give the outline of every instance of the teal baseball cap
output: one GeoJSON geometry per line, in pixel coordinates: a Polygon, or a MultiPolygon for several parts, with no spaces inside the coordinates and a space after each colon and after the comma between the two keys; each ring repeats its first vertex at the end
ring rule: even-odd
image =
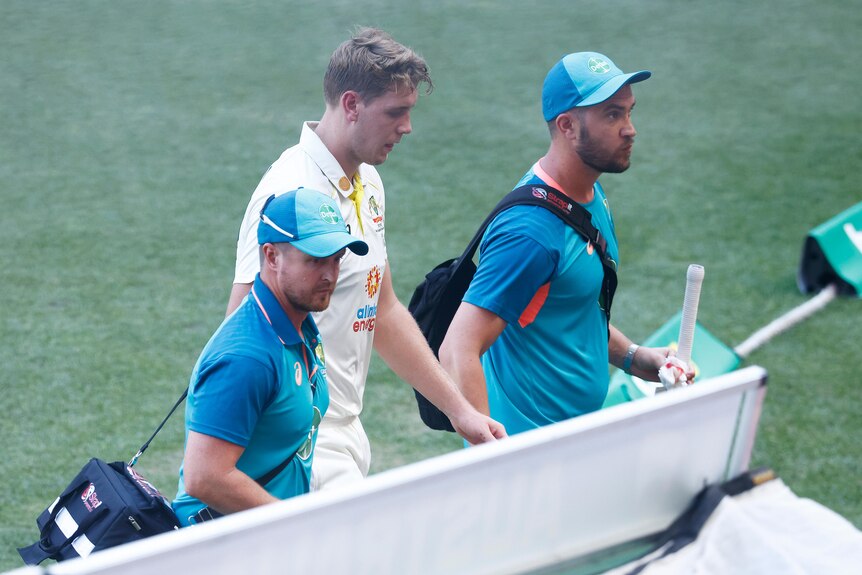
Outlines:
{"type": "Polygon", "coordinates": [[[646,70],[625,74],[607,57],[596,52],[579,52],[566,55],[551,68],[544,81],[542,95],[543,117],[548,123],[561,114],[575,107],[585,107],[598,104],[613,96],[624,85],[643,81],[651,77],[651,72],[646,70]]]}
{"type": "Polygon", "coordinates": [[[348,231],[339,209],[333,199],[322,193],[308,188],[300,188],[277,196],[273,195],[268,198],[261,210],[257,234],[259,244],[274,243],[289,243],[301,251],[314,257],[328,257],[346,248],[359,255],[366,255],[369,248],[365,242],[354,237],[348,231]]]}

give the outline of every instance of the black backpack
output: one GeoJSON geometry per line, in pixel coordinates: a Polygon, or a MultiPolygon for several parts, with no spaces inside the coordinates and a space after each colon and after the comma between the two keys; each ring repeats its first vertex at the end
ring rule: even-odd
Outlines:
{"type": "MultiPolygon", "coordinates": [[[[611,304],[617,283],[616,264],[607,256],[607,241],[592,224],[590,212],[556,189],[545,185],[532,184],[517,188],[502,199],[484,221],[460,257],[445,261],[430,271],[414,291],[408,307],[436,357],[451,322],[476,271],[476,267],[473,258],[486,229],[498,214],[514,205],[536,205],[546,208],[559,217],[589,242],[595,246],[602,260],[604,275],[601,296],[603,306],[609,321],[611,304]]],[[[414,390],[421,419],[430,429],[455,432],[448,417],[416,390],[414,390]]]]}

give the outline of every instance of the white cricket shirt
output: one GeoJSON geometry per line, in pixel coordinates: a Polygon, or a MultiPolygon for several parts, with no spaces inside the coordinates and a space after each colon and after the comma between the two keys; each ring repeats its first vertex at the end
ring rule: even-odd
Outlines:
{"type": "Polygon", "coordinates": [[[352,182],[314,131],[318,122],[305,122],[303,126],[299,143],[285,151],[264,175],[252,196],[243,219],[237,242],[237,254],[234,283],[252,283],[259,270],[257,231],[260,209],[271,194],[278,195],[300,187],[310,188],[328,194],[336,200],[351,234],[365,241],[369,247],[368,255],[358,256],[349,250],[341,262],[338,280],[328,310],[312,314],[320,332],[324,348],[330,397],[330,406],[325,419],[334,420],[359,415],[371,356],[378,300],[387,258],[384,235],[385,196],[381,178],[373,166],[360,164],[358,171],[364,191],[361,207],[362,227],[359,222],[354,204],[349,197],[353,190],[352,182]]]}

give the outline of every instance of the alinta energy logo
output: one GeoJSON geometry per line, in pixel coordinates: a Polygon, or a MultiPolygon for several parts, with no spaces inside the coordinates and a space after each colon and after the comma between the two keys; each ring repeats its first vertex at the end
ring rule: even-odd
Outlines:
{"type": "MultiPolygon", "coordinates": [[[[354,322],[352,328],[355,333],[362,331],[372,332],[375,326],[376,312],[377,305],[366,305],[357,310],[354,322]]],[[[366,279],[365,290],[369,298],[373,298],[379,292],[382,275],[379,266],[373,266],[369,271],[366,279]]]]}
{"type": "Polygon", "coordinates": [[[610,66],[605,60],[598,58],[593,57],[589,59],[588,64],[589,69],[594,73],[599,74],[604,74],[610,72],[610,66]]]}

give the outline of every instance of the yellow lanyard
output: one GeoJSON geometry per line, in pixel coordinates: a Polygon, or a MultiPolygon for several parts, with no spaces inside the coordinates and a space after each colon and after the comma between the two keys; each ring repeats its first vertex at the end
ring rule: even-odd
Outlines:
{"type": "Polygon", "coordinates": [[[358,173],[354,175],[353,182],[353,187],[354,191],[348,196],[355,206],[360,232],[364,237],[364,232],[361,214],[361,206],[364,195],[364,189],[358,173]]]}

